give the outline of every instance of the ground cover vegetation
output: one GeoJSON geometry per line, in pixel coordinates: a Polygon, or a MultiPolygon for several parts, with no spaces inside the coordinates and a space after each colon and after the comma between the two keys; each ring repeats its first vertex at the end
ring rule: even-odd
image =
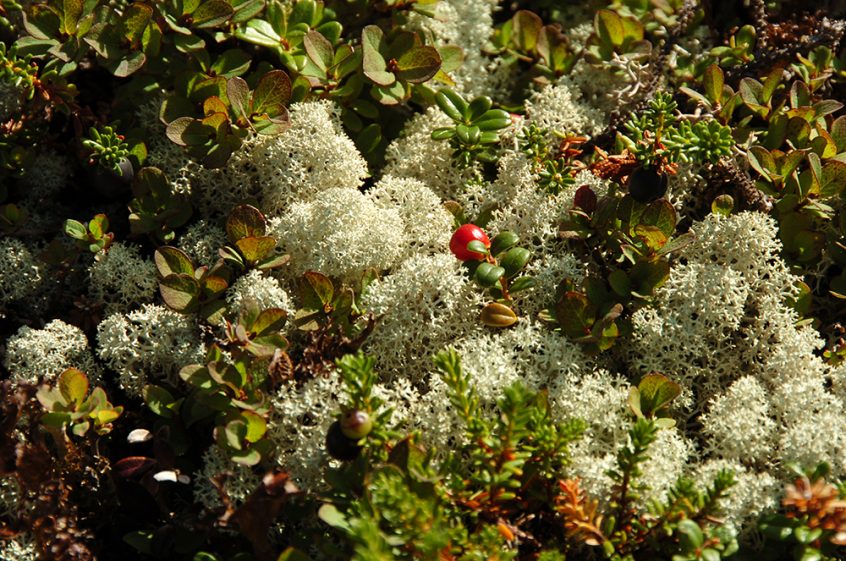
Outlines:
{"type": "Polygon", "coordinates": [[[179,561],[436,560],[817,561],[846,559],[846,68],[846,11],[840,2],[733,0],[0,0],[0,561],[174,560],[179,561]]]}

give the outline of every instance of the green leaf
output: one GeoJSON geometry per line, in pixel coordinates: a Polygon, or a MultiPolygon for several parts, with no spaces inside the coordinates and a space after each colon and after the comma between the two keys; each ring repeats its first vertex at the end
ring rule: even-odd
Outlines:
{"type": "Polygon", "coordinates": [[[496,256],[515,245],[519,242],[519,236],[514,232],[505,230],[498,233],[491,241],[490,254],[496,256]]]}
{"type": "Polygon", "coordinates": [[[96,214],[88,224],[88,229],[94,239],[98,240],[102,238],[108,229],[109,225],[108,219],[105,214],[96,214]]]}
{"type": "Polygon", "coordinates": [[[232,23],[238,24],[250,21],[262,11],[265,7],[265,0],[231,0],[231,3],[235,12],[232,18],[232,23]]]}
{"type": "Polygon", "coordinates": [[[240,415],[241,419],[245,422],[247,428],[244,438],[245,440],[252,443],[258,442],[265,434],[267,429],[267,423],[263,417],[251,411],[242,411],[240,415]]]}
{"type": "Polygon", "coordinates": [[[83,12],[84,5],[82,0],[62,0],[62,31],[71,36],[76,36],[78,24],[83,12]]]}
{"type": "Polygon", "coordinates": [[[639,224],[634,228],[634,233],[637,238],[643,242],[650,252],[657,252],[667,243],[668,238],[658,227],[641,224],[639,224]]]}
{"type": "Polygon", "coordinates": [[[259,19],[253,19],[248,21],[245,28],[236,32],[236,37],[257,45],[273,49],[281,47],[281,37],[269,22],[259,19]]]}
{"type": "Polygon", "coordinates": [[[48,412],[41,416],[41,422],[46,426],[52,428],[61,429],[72,421],[72,417],[71,413],[65,412],[48,412]]]}
{"type": "Polygon", "coordinates": [[[261,312],[249,328],[251,332],[258,336],[264,335],[271,332],[280,330],[285,324],[287,317],[285,310],[277,308],[268,308],[261,312]]]}
{"type": "Polygon", "coordinates": [[[219,56],[211,66],[210,70],[218,76],[222,76],[225,78],[233,78],[242,74],[250,69],[250,64],[253,59],[246,53],[240,49],[229,49],[219,56]]]}
{"type": "Polygon", "coordinates": [[[396,80],[395,75],[387,70],[387,63],[381,52],[385,51],[384,35],[381,29],[374,25],[368,25],[362,31],[362,51],[363,55],[362,68],[364,74],[371,80],[378,85],[383,86],[391,86],[396,80]]]}
{"type": "Polygon", "coordinates": [[[318,517],[329,526],[347,531],[351,531],[351,529],[345,515],[332,504],[330,503],[324,503],[318,510],[318,517]]]}
{"type": "Polygon", "coordinates": [[[172,274],[162,279],[159,284],[159,291],[165,303],[172,309],[179,312],[189,312],[196,305],[200,294],[200,286],[197,280],[192,276],[184,274],[172,274]]]}
{"type": "Polygon", "coordinates": [[[772,96],[779,84],[784,70],[779,66],[778,66],[772,70],[765,80],[760,93],[760,98],[763,103],[769,103],[772,98],[772,96]]]}
{"type": "Polygon", "coordinates": [[[199,121],[190,117],[179,117],[168,124],[165,132],[168,139],[180,146],[185,146],[197,144],[202,145],[208,140],[209,136],[214,134],[215,130],[204,125],[199,121]]]}
{"type": "Polygon", "coordinates": [[[232,7],[226,0],[207,0],[196,9],[191,15],[193,20],[192,27],[199,29],[208,29],[216,27],[226,22],[235,13],[232,7]]]}
{"type": "Polygon", "coordinates": [[[478,128],[483,131],[492,131],[501,129],[510,126],[512,123],[511,117],[509,113],[500,109],[493,109],[486,112],[483,116],[473,123],[478,128]]]}
{"type": "Polygon", "coordinates": [[[414,48],[400,56],[397,62],[397,68],[396,77],[401,80],[412,83],[422,83],[428,81],[437,73],[441,66],[441,60],[440,55],[435,47],[427,46],[422,46],[414,48]]]}
{"type": "Polygon", "coordinates": [[[621,297],[628,298],[631,293],[631,282],[627,274],[621,269],[615,269],[610,273],[608,278],[609,284],[614,292],[621,297]]]}
{"type": "Polygon", "coordinates": [[[532,257],[532,253],[528,249],[517,247],[513,247],[506,252],[499,262],[501,266],[505,269],[505,275],[507,278],[511,278],[522,270],[532,257]]]}
{"type": "Polygon", "coordinates": [[[555,305],[555,315],[558,322],[565,334],[570,337],[576,338],[584,336],[590,332],[590,328],[595,321],[595,310],[584,293],[573,291],[566,291],[555,305]]]}
{"type": "Polygon", "coordinates": [[[640,393],[637,387],[630,387],[628,394],[627,402],[630,408],[637,418],[645,418],[641,409],[640,393]]]}
{"type": "Polygon", "coordinates": [[[371,123],[362,129],[356,138],[356,145],[364,154],[368,154],[374,151],[383,140],[382,129],[379,123],[371,123]]]}
{"type": "Polygon", "coordinates": [[[478,264],[474,273],[474,277],[478,284],[484,287],[489,288],[497,284],[499,280],[505,273],[505,268],[486,262],[482,262],[478,264]]]}
{"type": "Polygon", "coordinates": [[[275,238],[268,236],[260,237],[247,237],[239,239],[235,244],[249,265],[254,265],[266,257],[275,250],[277,243],[275,238]]]}
{"type": "Polygon", "coordinates": [[[518,10],[512,18],[512,40],[520,51],[529,54],[535,50],[540,32],[543,26],[543,22],[539,16],[533,12],[528,10],[518,10]]]}
{"type": "Polygon", "coordinates": [[[310,557],[301,551],[292,547],[287,547],[279,556],[276,561],[311,561],[310,557]]]}
{"type": "Polygon", "coordinates": [[[846,115],[843,115],[834,120],[831,126],[830,134],[836,144],[838,153],[846,152],[846,115]]]}
{"type": "Polygon", "coordinates": [[[642,411],[645,416],[649,417],[655,414],[680,395],[682,390],[681,386],[660,373],[652,372],[643,377],[638,386],[642,411]]]}
{"type": "Polygon", "coordinates": [[[668,261],[663,259],[656,261],[640,261],[633,266],[629,273],[630,278],[635,288],[634,292],[641,296],[649,296],[669,278],[670,266],[668,261]]]}
{"type": "Polygon", "coordinates": [[[680,544],[683,551],[694,551],[700,549],[704,542],[704,535],[700,527],[695,521],[688,519],[684,519],[678,523],[678,530],[681,535],[680,538],[680,544]]]}
{"type": "Polygon", "coordinates": [[[192,262],[189,256],[184,252],[177,248],[169,246],[164,246],[157,249],[154,254],[154,261],[160,276],[165,277],[175,274],[183,274],[193,276],[195,270],[192,262]]]}
{"type": "Polygon", "coordinates": [[[73,404],[78,405],[82,403],[88,393],[89,387],[89,381],[85,374],[81,371],[75,368],[69,368],[62,372],[58,380],[58,386],[60,393],[64,398],[68,404],[73,404]]]}
{"type": "Polygon", "coordinates": [[[231,243],[235,243],[242,238],[251,237],[260,237],[265,235],[267,222],[263,214],[256,208],[250,205],[239,205],[231,211],[226,223],[226,232],[231,243]]]}
{"type": "Polygon", "coordinates": [[[511,283],[509,287],[509,292],[513,294],[528,289],[533,288],[537,285],[537,281],[533,277],[526,275],[522,275],[511,283]]]}
{"type": "Polygon", "coordinates": [[[746,106],[759,115],[764,116],[769,113],[769,108],[761,102],[761,98],[763,86],[760,82],[751,78],[743,78],[740,82],[739,87],[739,91],[741,98],[746,106]]]}
{"type": "Polygon", "coordinates": [[[800,80],[793,81],[790,91],[790,101],[791,107],[796,108],[806,107],[810,105],[811,97],[809,86],[800,80]]]}
{"type": "Polygon", "coordinates": [[[250,101],[250,91],[247,82],[241,78],[236,76],[227,80],[226,90],[227,96],[236,119],[249,119],[248,109],[250,101]]]}
{"type": "Polygon", "coordinates": [[[622,45],[625,39],[625,32],[622,18],[617,14],[610,10],[605,9],[597,11],[594,20],[594,28],[597,34],[603,43],[618,46],[622,45]]]}
{"type": "Polygon", "coordinates": [[[645,209],[638,222],[640,225],[653,226],[661,232],[668,238],[674,233],[677,220],[676,212],[673,206],[665,199],[659,199],[649,204],[645,209]]]}
{"type": "Polygon", "coordinates": [[[679,236],[672,238],[657,252],[657,256],[661,256],[668,255],[669,253],[677,251],[689,245],[695,241],[695,235],[691,232],[687,232],[679,236]]]}
{"type": "Polygon", "coordinates": [[[314,30],[310,30],[305,36],[303,40],[303,45],[307,54],[313,63],[324,73],[334,65],[334,50],[332,44],[320,33],[314,30]]]}
{"type": "Polygon", "coordinates": [[[843,103],[831,99],[826,100],[821,100],[813,105],[814,113],[816,118],[820,118],[840,110],[843,106],[843,103]]]}
{"type": "Polygon", "coordinates": [[[306,271],[303,276],[306,285],[315,296],[320,304],[319,306],[314,306],[315,309],[319,307],[324,307],[332,303],[334,292],[334,287],[330,279],[326,276],[316,271],[306,271]]]}
{"type": "Polygon", "coordinates": [[[442,45],[437,48],[441,59],[441,71],[448,73],[458,69],[462,66],[464,59],[464,52],[460,47],[453,45],[442,45]]]}
{"type": "Polygon", "coordinates": [[[157,415],[164,418],[172,418],[174,414],[173,408],[176,400],[172,394],[164,388],[158,385],[148,384],[142,389],[142,396],[145,403],[152,412],[157,415]]]}
{"type": "Polygon", "coordinates": [[[469,113],[468,118],[471,123],[481,119],[491,108],[492,104],[492,100],[486,96],[480,96],[475,98],[470,102],[468,107],[469,113]]]}
{"type": "Polygon", "coordinates": [[[822,528],[816,528],[812,529],[803,525],[795,528],[793,532],[795,538],[801,543],[805,545],[810,544],[819,538],[822,533],[822,528]]]}
{"type": "Polygon", "coordinates": [[[463,123],[466,116],[469,116],[469,108],[467,102],[458,94],[448,89],[441,89],[435,96],[435,100],[440,109],[456,123],[463,123]]]}
{"type": "Polygon", "coordinates": [[[289,262],[291,258],[290,255],[284,254],[285,255],[273,254],[261,260],[255,265],[258,270],[270,270],[280,268],[289,262]]]}
{"type": "Polygon", "coordinates": [[[478,253],[484,255],[488,253],[488,249],[484,243],[480,240],[472,240],[466,245],[466,249],[471,252],[478,253]]]}
{"type": "Polygon", "coordinates": [[[261,77],[252,96],[251,109],[251,113],[255,115],[267,114],[272,117],[280,114],[286,111],[286,105],[290,99],[291,95],[291,81],[287,74],[281,70],[273,70],[261,77]]]}
{"type": "Polygon", "coordinates": [[[247,431],[247,423],[242,420],[234,420],[229,422],[223,427],[222,434],[219,438],[219,443],[235,451],[244,449],[243,443],[246,437],[247,431]]]}
{"type": "Polygon", "coordinates": [[[81,240],[87,240],[88,234],[87,228],[81,223],[72,219],[67,219],[64,224],[64,231],[70,238],[81,240]]]}
{"type": "Polygon", "coordinates": [[[823,167],[820,182],[820,197],[824,199],[836,196],[840,194],[846,186],[846,163],[834,160],[828,160],[823,167]]]}
{"type": "Polygon", "coordinates": [[[703,78],[703,85],[708,99],[718,104],[721,103],[723,93],[724,79],[724,73],[717,64],[712,64],[706,68],[703,78]]]}
{"type": "Polygon", "coordinates": [[[232,461],[245,466],[253,466],[258,464],[261,460],[261,453],[257,450],[253,448],[251,448],[241,451],[230,451],[232,461]]]}
{"type": "Polygon", "coordinates": [[[120,26],[121,30],[121,35],[132,44],[140,41],[142,34],[152,18],[153,11],[151,7],[145,4],[139,2],[135,2],[127,7],[123,15],[120,26]]]}
{"type": "Polygon", "coordinates": [[[372,97],[384,105],[396,105],[405,102],[411,95],[410,85],[404,82],[398,81],[389,86],[374,87],[371,91],[372,97]]]}

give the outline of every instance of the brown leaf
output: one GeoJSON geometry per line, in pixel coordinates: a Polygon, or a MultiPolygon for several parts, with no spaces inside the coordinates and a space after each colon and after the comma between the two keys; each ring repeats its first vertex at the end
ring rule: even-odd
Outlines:
{"type": "Polygon", "coordinates": [[[242,505],[233,512],[229,511],[220,518],[221,524],[233,524],[251,542],[255,554],[259,561],[276,561],[276,552],[268,537],[268,531],[290,495],[298,493],[299,489],[289,480],[288,474],[280,471],[271,471],[264,476],[260,485],[248,498],[242,505]]]}

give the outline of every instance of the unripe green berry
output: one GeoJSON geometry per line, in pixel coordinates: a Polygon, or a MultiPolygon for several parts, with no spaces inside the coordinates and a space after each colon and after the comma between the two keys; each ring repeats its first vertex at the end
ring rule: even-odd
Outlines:
{"type": "Polygon", "coordinates": [[[373,422],[367,412],[359,410],[352,410],[345,413],[341,419],[340,423],[343,434],[349,438],[357,441],[367,436],[371,431],[373,426],[373,422]]]}

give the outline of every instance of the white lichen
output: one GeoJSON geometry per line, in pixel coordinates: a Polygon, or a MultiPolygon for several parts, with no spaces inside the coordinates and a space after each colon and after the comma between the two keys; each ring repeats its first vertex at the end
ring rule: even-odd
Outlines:
{"type": "Polygon", "coordinates": [[[315,270],[327,275],[350,279],[367,269],[385,270],[397,263],[407,245],[403,223],[399,213],[395,208],[380,208],[374,201],[357,190],[337,187],[319,192],[311,201],[294,203],[282,218],[273,222],[273,232],[291,258],[290,264],[285,268],[297,276],[308,270],[315,270]]]}
{"type": "Polygon", "coordinates": [[[27,326],[20,327],[15,335],[7,340],[4,366],[10,372],[13,381],[34,384],[41,380],[52,382],[67,368],[77,368],[85,373],[93,385],[101,382],[101,369],[95,362],[86,337],[82,330],[77,327],[57,319],[48,323],[41,329],[34,329],[27,326]]]}
{"type": "Polygon", "coordinates": [[[217,445],[211,445],[202,456],[203,467],[194,474],[194,499],[206,508],[212,510],[220,509],[224,506],[217,488],[212,482],[213,479],[223,482],[222,488],[233,505],[240,506],[261,483],[260,477],[250,467],[232,462],[217,445]]]}
{"type": "Polygon", "coordinates": [[[390,176],[385,176],[367,192],[367,196],[382,210],[396,210],[399,214],[403,224],[405,243],[402,259],[418,253],[428,254],[446,251],[453,231],[453,217],[444,207],[440,198],[421,181],[410,178],[397,178],[390,176]]]}
{"type": "Polygon", "coordinates": [[[118,373],[121,387],[130,395],[140,396],[144,385],[165,379],[175,383],[178,372],[185,365],[202,362],[206,350],[199,338],[199,331],[189,317],[177,313],[158,305],[148,304],[127,314],[112,314],[102,321],[97,327],[98,355],[110,368],[118,373]]]}
{"type": "Polygon", "coordinates": [[[44,281],[44,274],[41,267],[37,262],[35,256],[27,246],[19,240],[11,237],[0,238],[0,307],[21,301],[36,294],[44,281]]]}
{"type": "Polygon", "coordinates": [[[481,328],[478,318],[483,302],[482,294],[468,278],[459,261],[450,254],[437,254],[406,260],[396,271],[371,285],[363,297],[363,308],[377,317],[376,328],[366,341],[365,350],[377,357],[379,367],[384,374],[402,376],[417,380],[430,368],[432,355],[459,336],[465,335],[481,328]]]}
{"type": "Polygon", "coordinates": [[[233,318],[237,318],[240,313],[245,310],[247,301],[252,300],[257,304],[260,311],[271,308],[279,308],[285,310],[292,318],[294,313],[291,300],[287,293],[278,280],[259,271],[254,269],[237,279],[226,292],[226,298],[229,314],[233,318]]]}
{"type": "Polygon", "coordinates": [[[158,287],[156,267],[152,261],[141,257],[138,246],[118,242],[111,245],[107,252],[100,252],[88,270],[89,276],[89,293],[94,302],[105,304],[105,313],[124,312],[139,305],[152,302],[158,293],[158,287]]]}

